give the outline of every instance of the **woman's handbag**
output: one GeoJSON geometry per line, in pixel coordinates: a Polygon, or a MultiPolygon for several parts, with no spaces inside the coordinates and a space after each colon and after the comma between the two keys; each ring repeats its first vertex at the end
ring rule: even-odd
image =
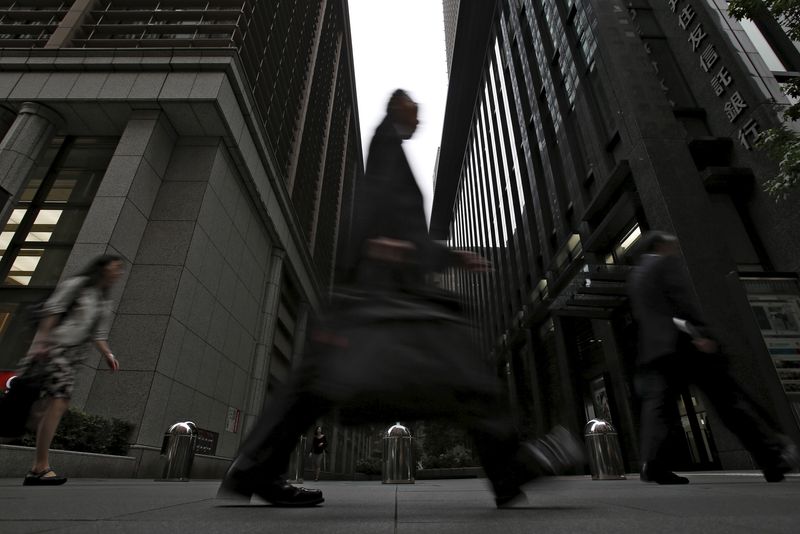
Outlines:
{"type": "Polygon", "coordinates": [[[9,438],[15,438],[24,435],[27,430],[26,426],[33,406],[40,397],[41,385],[40,381],[32,377],[23,376],[12,379],[8,390],[0,396],[0,437],[9,438]]]}

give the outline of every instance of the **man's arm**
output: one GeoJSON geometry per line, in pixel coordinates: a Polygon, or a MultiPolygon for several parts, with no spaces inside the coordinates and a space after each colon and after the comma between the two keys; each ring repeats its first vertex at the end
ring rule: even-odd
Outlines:
{"type": "Polygon", "coordinates": [[[662,277],[665,293],[672,306],[674,317],[687,321],[697,331],[697,335],[693,337],[692,342],[701,352],[710,353],[715,353],[718,349],[716,341],[712,338],[691,290],[689,281],[683,269],[683,265],[677,256],[667,256],[658,267],[662,270],[662,277]]]}

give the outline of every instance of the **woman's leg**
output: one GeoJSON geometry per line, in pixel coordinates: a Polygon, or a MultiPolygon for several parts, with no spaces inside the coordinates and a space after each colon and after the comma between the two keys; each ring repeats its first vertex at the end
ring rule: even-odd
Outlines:
{"type": "Polygon", "coordinates": [[[36,434],[36,452],[32,470],[37,473],[49,468],[49,449],[61,418],[66,411],[69,405],[69,398],[50,398],[47,402],[47,406],[39,422],[36,434]]]}

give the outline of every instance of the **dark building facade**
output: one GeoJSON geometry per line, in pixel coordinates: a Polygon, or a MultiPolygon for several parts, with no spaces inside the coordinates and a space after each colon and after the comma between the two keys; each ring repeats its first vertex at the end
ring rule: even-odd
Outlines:
{"type": "MultiPolygon", "coordinates": [[[[117,306],[110,341],[123,367],[117,375],[108,374],[92,351],[78,377],[73,406],[94,414],[123,418],[136,426],[132,436],[133,474],[152,477],[165,428],[178,421],[191,420],[202,428],[206,447],[197,468],[215,473],[231,457],[272,391],[284,381],[302,353],[307,319],[326,298],[334,275],[338,243],[347,235],[354,187],[363,172],[347,0],[19,0],[0,4],[0,226],[0,369],[12,369],[33,335],[25,327],[25,307],[46,297],[60,279],[74,273],[94,255],[108,252],[123,256],[128,272],[114,296],[117,306]]],[[[330,429],[331,451],[326,471],[350,473],[369,440],[355,431],[330,429]]]]}
{"type": "MultiPolygon", "coordinates": [[[[480,332],[476,341],[496,362],[525,429],[537,434],[560,422],[579,432],[591,417],[609,418],[619,431],[625,460],[630,469],[638,469],[636,405],[631,378],[637,337],[623,286],[631,263],[628,252],[646,229],[666,230],[678,235],[695,294],[732,354],[732,367],[754,396],[796,440],[800,418],[800,247],[795,237],[800,229],[795,199],[776,204],[759,185],[775,173],[775,165],[753,147],[760,132],[779,123],[778,108],[788,102],[780,83],[800,73],[800,51],[770,16],[739,24],[727,15],[726,2],[719,0],[503,0],[460,4],[450,70],[450,82],[431,222],[434,237],[488,256],[496,269],[490,276],[451,272],[443,282],[466,296],[480,332]]],[[[685,433],[684,468],[752,467],[747,454],[691,389],[683,394],[679,406],[685,433]]]]}

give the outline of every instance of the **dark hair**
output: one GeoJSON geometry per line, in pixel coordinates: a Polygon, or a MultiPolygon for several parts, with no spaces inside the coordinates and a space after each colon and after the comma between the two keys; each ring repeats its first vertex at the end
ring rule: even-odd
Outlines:
{"type": "Polygon", "coordinates": [[[677,237],[669,233],[658,231],[650,231],[643,236],[640,248],[640,251],[645,254],[652,253],[659,247],[663,245],[677,243],[677,237]]]}
{"type": "MultiPolygon", "coordinates": [[[[89,279],[85,283],[87,287],[99,285],[106,267],[110,264],[117,261],[123,261],[122,257],[115,255],[105,254],[94,258],[77,276],[85,277],[89,279]]],[[[104,288],[104,293],[107,293],[108,288],[104,288]]]]}
{"type": "Polygon", "coordinates": [[[396,89],[391,95],[387,105],[387,114],[391,115],[394,114],[404,100],[409,101],[413,103],[413,101],[406,91],[400,89],[396,89]]]}

